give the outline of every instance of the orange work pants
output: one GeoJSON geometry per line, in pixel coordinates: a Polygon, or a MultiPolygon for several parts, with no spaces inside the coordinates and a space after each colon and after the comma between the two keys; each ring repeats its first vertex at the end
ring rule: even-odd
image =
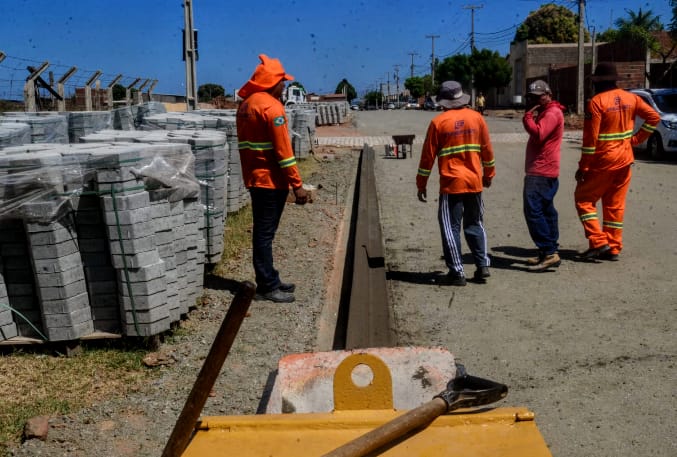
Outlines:
{"type": "Polygon", "coordinates": [[[576,208],[584,229],[585,235],[589,242],[589,248],[598,248],[608,244],[611,248],[610,254],[618,254],[622,249],[622,238],[623,220],[625,208],[625,201],[631,179],[631,165],[620,169],[609,171],[589,171],[585,173],[585,181],[577,183],[574,195],[576,208]],[[596,204],[601,198],[603,222],[601,228],[598,218],[596,204]]]}

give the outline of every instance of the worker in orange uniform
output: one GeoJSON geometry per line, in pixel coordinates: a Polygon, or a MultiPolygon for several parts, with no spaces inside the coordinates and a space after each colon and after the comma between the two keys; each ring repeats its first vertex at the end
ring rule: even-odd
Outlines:
{"type": "Polygon", "coordinates": [[[470,96],[463,92],[460,83],[453,81],[445,81],[438,90],[437,103],[445,110],[430,122],[424,144],[416,178],[418,200],[427,202],[426,188],[433,164],[437,158],[440,177],[440,194],[438,208],[438,219],[441,231],[444,257],[448,269],[447,282],[452,285],[464,286],[466,282],[462,257],[460,232],[462,223],[466,241],[472,253],[477,268],[472,279],[483,284],[490,275],[486,236],[483,221],[483,208],[482,193],[483,187],[489,187],[495,174],[493,151],[486,122],[481,114],[469,107],[470,96]]]}
{"type": "Polygon", "coordinates": [[[616,260],[623,247],[622,234],[626,195],[631,181],[631,166],[634,160],[632,147],[646,140],[655,130],[660,119],[659,115],[638,96],[617,87],[618,76],[615,64],[605,62],[598,64],[591,78],[596,95],[589,101],[585,116],[581,159],[575,176],[577,183],[574,196],[577,211],[589,243],[589,248],[579,256],[585,260],[599,259],[608,260],[616,260]],[[602,200],[603,222],[601,228],[596,208],[596,202],[602,200]],[[637,116],[645,121],[637,132],[633,135],[634,123],[637,116]]]}
{"type": "Polygon", "coordinates": [[[252,239],[254,268],[256,280],[256,298],[276,302],[294,302],[295,284],[281,282],[279,273],[274,267],[272,245],[291,186],[297,204],[305,204],[308,198],[299,173],[289,136],[285,110],[280,100],[286,81],[293,80],[293,76],[286,73],[280,61],[261,54],[259,64],[251,77],[237,93],[243,100],[238,110],[236,120],[239,152],[244,183],[249,190],[252,204],[253,224],[252,239]]]}

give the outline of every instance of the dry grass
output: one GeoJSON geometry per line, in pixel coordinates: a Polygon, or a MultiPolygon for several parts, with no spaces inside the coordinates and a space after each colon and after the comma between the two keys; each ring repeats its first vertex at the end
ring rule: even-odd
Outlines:
{"type": "Polygon", "coordinates": [[[42,415],[65,414],[104,399],[123,395],[136,390],[157,373],[144,368],[141,361],[145,353],[141,350],[107,349],[83,349],[78,356],[69,358],[42,354],[32,354],[20,352],[0,356],[0,397],[2,401],[0,412],[0,453],[2,444],[15,443],[20,439],[25,421],[32,417],[42,415]]]}

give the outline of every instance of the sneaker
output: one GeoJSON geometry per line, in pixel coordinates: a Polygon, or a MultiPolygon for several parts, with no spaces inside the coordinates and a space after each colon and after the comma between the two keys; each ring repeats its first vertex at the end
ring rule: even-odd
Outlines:
{"type": "Polygon", "coordinates": [[[281,282],[278,288],[282,291],[284,292],[293,293],[295,290],[295,284],[293,283],[287,283],[281,282]]]}
{"type": "Polygon", "coordinates": [[[462,274],[455,272],[449,272],[447,275],[447,283],[454,286],[465,286],[467,282],[466,279],[463,274],[462,274]]]}
{"type": "Polygon", "coordinates": [[[553,267],[557,267],[561,265],[561,260],[557,252],[549,255],[544,256],[542,260],[537,264],[533,265],[528,268],[529,271],[536,272],[543,271],[549,268],[553,267]]]}
{"type": "Polygon", "coordinates": [[[591,260],[601,258],[600,256],[605,255],[610,251],[610,246],[607,244],[597,248],[591,248],[580,254],[579,255],[580,258],[586,260],[591,260]]]}
{"type": "Polygon", "coordinates": [[[256,300],[265,300],[274,302],[279,303],[290,303],[295,301],[295,296],[291,293],[282,291],[279,287],[269,292],[263,293],[257,293],[255,297],[256,300]]]}
{"type": "Polygon", "coordinates": [[[478,267],[476,271],[474,273],[473,278],[476,282],[485,283],[486,283],[486,278],[490,277],[491,275],[488,267],[484,266],[482,267],[478,267]]]}

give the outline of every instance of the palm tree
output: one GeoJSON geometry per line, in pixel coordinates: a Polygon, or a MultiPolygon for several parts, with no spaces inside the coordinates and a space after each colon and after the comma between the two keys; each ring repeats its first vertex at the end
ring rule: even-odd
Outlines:
{"type": "Polygon", "coordinates": [[[628,17],[616,19],[615,24],[618,29],[618,38],[641,43],[653,51],[658,52],[660,48],[660,44],[653,33],[665,30],[660,20],[660,17],[653,14],[652,10],[647,10],[643,12],[640,7],[637,12],[627,9],[628,17]]]}
{"type": "Polygon", "coordinates": [[[640,7],[637,12],[627,9],[626,8],[629,18],[618,18],[615,22],[616,27],[620,30],[629,29],[635,27],[651,32],[654,31],[662,31],[664,28],[660,20],[660,16],[655,16],[652,10],[647,10],[644,13],[640,7]]]}

